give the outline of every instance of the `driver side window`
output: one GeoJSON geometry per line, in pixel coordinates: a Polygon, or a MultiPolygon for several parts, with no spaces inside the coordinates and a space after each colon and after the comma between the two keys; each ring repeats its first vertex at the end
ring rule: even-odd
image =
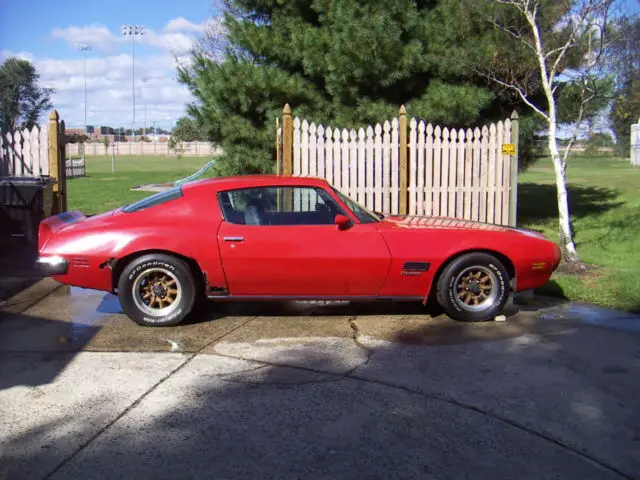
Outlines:
{"type": "Polygon", "coordinates": [[[311,187],[252,187],[248,188],[220,192],[218,196],[225,220],[229,223],[251,225],[325,225],[334,224],[335,216],[344,212],[327,192],[321,188],[311,187]]]}

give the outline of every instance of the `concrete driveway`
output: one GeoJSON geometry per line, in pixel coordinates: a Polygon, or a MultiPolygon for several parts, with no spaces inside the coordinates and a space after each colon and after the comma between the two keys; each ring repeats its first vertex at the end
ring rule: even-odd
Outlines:
{"type": "Polygon", "coordinates": [[[640,478],[640,318],[566,305],[552,306],[529,305],[513,308],[506,322],[463,324],[441,316],[429,317],[419,304],[245,304],[202,307],[189,325],[160,329],[140,328],[123,315],[114,296],[60,286],[47,278],[0,306],[0,478],[35,478],[319,478],[452,478],[568,478],[591,479],[640,478]]]}

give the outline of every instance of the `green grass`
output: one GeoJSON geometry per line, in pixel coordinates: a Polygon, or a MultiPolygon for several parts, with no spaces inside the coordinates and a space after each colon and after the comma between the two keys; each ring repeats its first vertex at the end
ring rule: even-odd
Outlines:
{"type": "MultiPolygon", "coordinates": [[[[582,261],[596,267],[581,275],[557,272],[552,279],[541,291],[564,296],[568,298],[635,312],[640,312],[640,225],[640,169],[632,167],[629,162],[614,158],[573,157],[569,161],[568,171],[569,197],[572,222],[579,256],[582,261]]],[[[519,177],[518,225],[543,230],[553,241],[559,241],[555,179],[550,159],[542,159],[519,177]]]]}
{"type": "Polygon", "coordinates": [[[143,184],[173,182],[193,173],[210,161],[210,157],[185,157],[181,159],[160,156],[156,157],[116,156],[116,172],[112,172],[111,157],[103,156],[92,156],[86,158],[86,176],[68,180],[68,210],[79,210],[86,214],[96,214],[122,206],[150,195],[154,192],[144,191],[130,191],[131,188],[143,184]]]}
{"type": "MultiPolygon", "coordinates": [[[[598,267],[581,276],[557,272],[543,291],[576,300],[633,311],[640,311],[640,175],[640,170],[619,159],[574,157],[570,159],[568,174],[572,218],[579,255],[584,262],[598,267]]],[[[208,157],[188,157],[180,159],[161,157],[122,157],[116,157],[116,172],[112,174],[110,157],[88,157],[86,165],[87,177],[68,180],[69,208],[91,214],[103,212],[148,196],[152,192],[133,192],[129,188],[141,184],[171,182],[190,175],[209,161],[208,157]]],[[[553,170],[549,159],[542,159],[519,177],[518,225],[543,230],[553,241],[558,241],[556,194],[553,170]]]]}

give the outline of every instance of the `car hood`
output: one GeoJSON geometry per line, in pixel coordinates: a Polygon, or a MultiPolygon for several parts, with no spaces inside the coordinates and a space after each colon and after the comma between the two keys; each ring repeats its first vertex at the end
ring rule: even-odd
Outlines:
{"type": "Polygon", "coordinates": [[[473,230],[482,230],[503,231],[512,230],[511,228],[504,226],[455,218],[445,217],[419,216],[408,216],[388,216],[384,218],[380,224],[383,228],[422,229],[443,229],[450,230],[454,229],[473,230]]]}
{"type": "Polygon", "coordinates": [[[526,229],[488,223],[448,217],[422,216],[395,216],[387,216],[378,224],[382,230],[410,229],[415,230],[450,230],[477,231],[508,232],[517,233],[544,239],[548,239],[542,233],[526,229]]]}

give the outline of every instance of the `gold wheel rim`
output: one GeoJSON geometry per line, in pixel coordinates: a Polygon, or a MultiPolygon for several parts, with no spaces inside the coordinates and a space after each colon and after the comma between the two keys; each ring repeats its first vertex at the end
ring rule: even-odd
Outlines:
{"type": "Polygon", "coordinates": [[[491,270],[484,266],[473,266],[465,269],[455,278],[455,300],[459,306],[466,310],[473,311],[483,310],[492,304],[498,298],[498,280],[496,274],[491,270]]]}
{"type": "Polygon", "coordinates": [[[177,285],[177,281],[166,274],[156,272],[148,277],[148,281],[140,285],[139,294],[144,302],[151,308],[161,309],[173,304],[177,298],[178,292],[177,285]],[[160,291],[163,293],[158,293],[160,291]]]}
{"type": "Polygon", "coordinates": [[[132,294],[137,307],[146,314],[155,317],[163,317],[173,312],[179,305],[182,294],[182,288],[180,282],[174,273],[164,268],[152,268],[144,271],[137,277],[132,289],[132,294]]]}

